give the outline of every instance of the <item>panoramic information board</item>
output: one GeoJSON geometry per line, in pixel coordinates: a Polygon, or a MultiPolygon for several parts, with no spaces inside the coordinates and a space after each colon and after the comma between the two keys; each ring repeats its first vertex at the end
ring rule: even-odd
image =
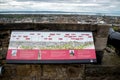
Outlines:
{"type": "Polygon", "coordinates": [[[96,56],[95,49],[92,32],[69,32],[48,31],[49,32],[41,31],[12,31],[7,54],[6,60],[7,58],[7,63],[92,63],[96,62],[96,56]]]}

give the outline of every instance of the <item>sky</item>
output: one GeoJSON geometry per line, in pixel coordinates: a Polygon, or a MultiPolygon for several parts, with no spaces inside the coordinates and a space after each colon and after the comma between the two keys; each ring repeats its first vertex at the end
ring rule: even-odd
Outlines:
{"type": "Polygon", "coordinates": [[[73,12],[88,12],[103,13],[111,13],[120,12],[120,0],[0,0],[0,11],[58,11],[73,12]]]}

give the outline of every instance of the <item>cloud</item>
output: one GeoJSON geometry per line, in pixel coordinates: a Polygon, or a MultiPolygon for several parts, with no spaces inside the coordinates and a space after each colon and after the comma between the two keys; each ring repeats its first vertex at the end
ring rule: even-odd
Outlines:
{"type": "Polygon", "coordinates": [[[14,0],[0,0],[0,4],[4,4],[12,1],[14,0]]]}
{"type": "Polygon", "coordinates": [[[81,0],[17,0],[15,1],[22,2],[27,2],[25,1],[29,2],[27,1],[32,2],[46,2],[59,3],[66,3],[77,2],[81,2],[81,0]]]}
{"type": "Polygon", "coordinates": [[[115,1],[111,0],[0,0],[0,11],[6,11],[10,10],[15,11],[21,10],[19,11],[23,10],[21,11],[62,11],[77,12],[109,12],[118,11],[116,12],[120,11],[120,0],[113,0],[115,1]]]}

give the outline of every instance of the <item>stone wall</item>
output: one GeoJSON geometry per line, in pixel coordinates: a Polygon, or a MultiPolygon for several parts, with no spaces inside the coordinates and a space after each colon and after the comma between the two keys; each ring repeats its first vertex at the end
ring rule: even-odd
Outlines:
{"type": "Polygon", "coordinates": [[[0,24],[0,63],[4,66],[5,70],[2,76],[0,76],[0,80],[120,80],[120,58],[116,55],[113,53],[104,52],[105,51],[103,50],[106,46],[107,39],[108,33],[108,28],[111,26],[107,25],[99,25],[81,24],[30,24],[27,23],[23,24],[0,24]],[[105,53],[103,55],[103,61],[101,65],[93,64],[6,64],[5,57],[6,59],[6,54],[9,42],[10,36],[10,34],[12,30],[68,30],[66,31],[73,30],[83,30],[92,31],[94,35],[95,43],[96,50],[101,51],[105,53]]]}
{"type": "Polygon", "coordinates": [[[110,25],[105,25],[89,24],[67,24],[53,23],[55,24],[51,23],[43,23],[45,24],[41,23],[37,24],[39,23],[20,23],[22,24],[18,23],[3,23],[5,24],[0,24],[0,28],[1,32],[3,30],[11,30],[9,31],[14,30],[53,30],[64,31],[68,31],[72,30],[77,31],[75,30],[80,31],[91,31],[93,32],[95,44],[96,50],[100,51],[104,49],[106,46],[107,39],[108,33],[108,32],[110,25]]]}

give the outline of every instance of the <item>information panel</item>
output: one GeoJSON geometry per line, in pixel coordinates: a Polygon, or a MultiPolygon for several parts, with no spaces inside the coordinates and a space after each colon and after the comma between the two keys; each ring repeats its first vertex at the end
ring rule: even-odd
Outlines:
{"type": "Polygon", "coordinates": [[[7,58],[6,58],[8,63],[92,63],[96,62],[96,56],[95,49],[92,32],[69,32],[51,31],[47,32],[43,31],[12,31],[11,34],[10,43],[9,41],[9,46],[7,54],[7,58]]]}

